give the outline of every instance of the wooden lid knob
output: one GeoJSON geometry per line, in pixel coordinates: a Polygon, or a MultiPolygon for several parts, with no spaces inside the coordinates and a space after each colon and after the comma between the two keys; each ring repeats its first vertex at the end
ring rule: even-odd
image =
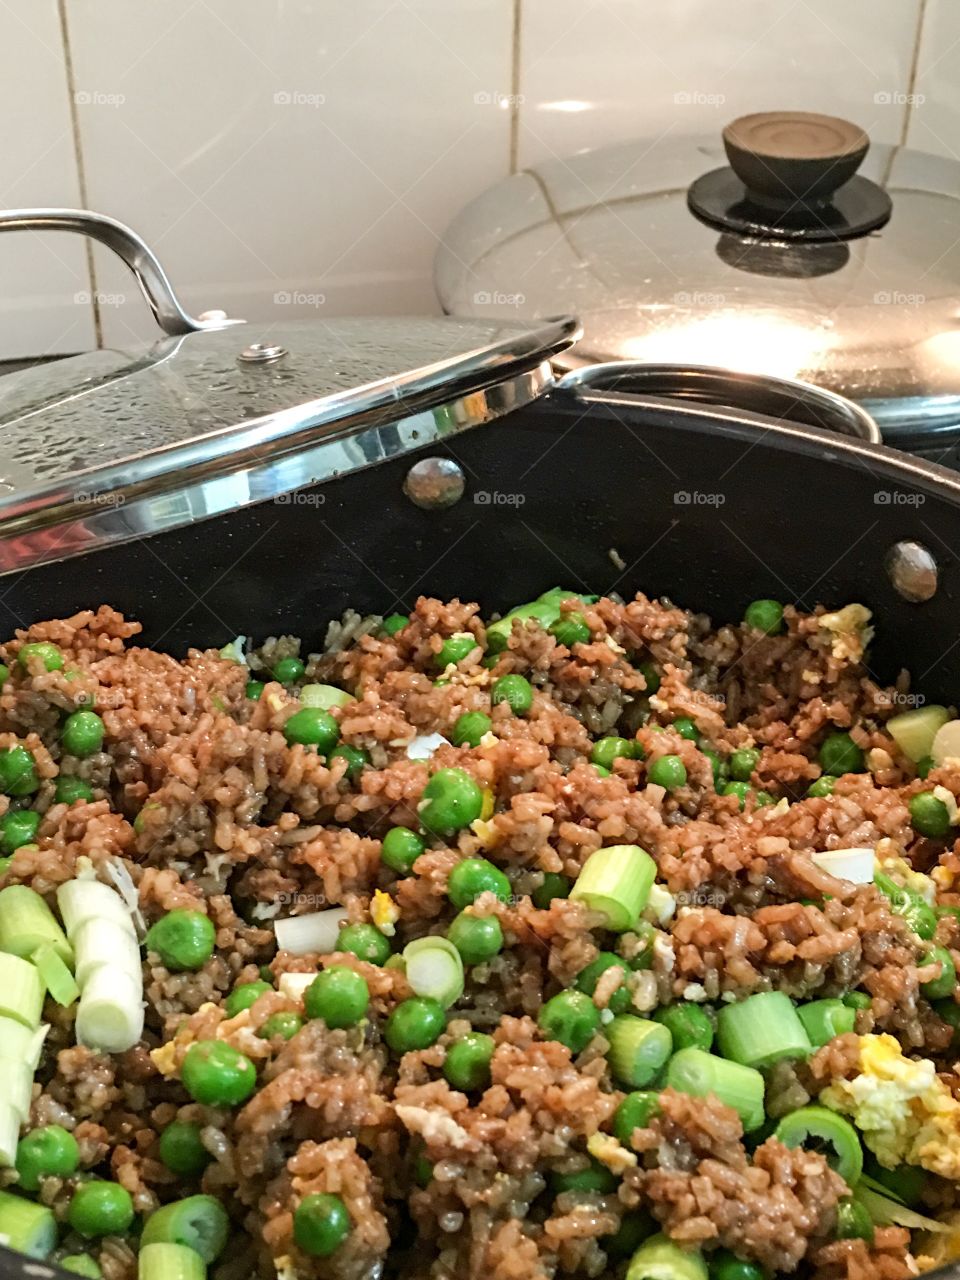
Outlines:
{"type": "Polygon", "coordinates": [[[813,204],[826,202],[832,193],[852,177],[869,149],[869,137],[859,126],[836,117],[806,112],[767,112],[739,117],[723,129],[723,141],[730,164],[751,195],[758,199],[813,204]]]}

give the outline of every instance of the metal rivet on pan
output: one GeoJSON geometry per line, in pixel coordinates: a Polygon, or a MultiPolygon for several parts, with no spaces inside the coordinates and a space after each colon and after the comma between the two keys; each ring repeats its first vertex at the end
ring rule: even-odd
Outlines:
{"type": "Polygon", "coordinates": [[[443,509],[454,505],[463,495],[465,487],[465,475],[460,465],[448,458],[436,456],[423,459],[414,464],[407,473],[403,487],[405,493],[415,505],[425,509],[443,509]]]}
{"type": "Polygon", "coordinates": [[[244,363],[253,363],[258,364],[274,362],[283,358],[288,354],[287,349],[275,344],[253,343],[245,348],[239,353],[238,360],[244,363]]]}
{"type": "Polygon", "coordinates": [[[888,575],[895,590],[905,599],[914,603],[928,601],[934,596],[938,588],[938,566],[934,557],[927,547],[916,541],[904,540],[894,544],[887,553],[885,564],[888,575]]]}

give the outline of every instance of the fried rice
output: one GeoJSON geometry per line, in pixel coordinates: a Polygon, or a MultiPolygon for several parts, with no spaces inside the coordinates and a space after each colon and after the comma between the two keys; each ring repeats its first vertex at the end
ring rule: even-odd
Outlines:
{"type": "Polygon", "coordinates": [[[107,607],[32,626],[1,647],[0,754],[26,749],[35,787],[0,796],[0,818],[30,810],[38,824],[4,859],[0,889],[27,885],[58,915],[58,888],[79,879],[111,885],[125,902],[141,949],[144,1029],[126,1049],[107,1051],[80,1028],[77,999],[44,1001],[45,1037],[19,1145],[53,1125],[75,1138],[75,1168],[25,1179],[23,1159],[0,1170],[0,1186],[51,1210],[57,1226],[49,1260],[87,1256],[106,1280],[136,1278],[140,1233],[163,1206],[203,1193],[221,1202],[230,1235],[209,1274],[305,1280],[524,1280],[648,1274],[637,1253],[652,1236],[718,1280],[792,1274],[824,1280],[902,1280],[949,1258],[960,1171],[960,1092],[946,958],[960,966],[960,845],[955,844],[960,761],[917,765],[886,726],[913,698],[905,673],[887,688],[869,670],[866,610],[801,613],[788,606],[770,634],[747,623],[716,625],[665,600],[578,597],[569,592],[550,626],[536,612],[514,618],[495,644],[477,605],[423,598],[394,625],[351,614],[331,626],[323,653],[308,653],[289,635],[175,657],[138,645],[139,625],[107,607]],[[644,1123],[624,1132],[622,1103],[638,1086],[613,1067],[612,1026],[627,1017],[652,1025],[667,1008],[697,1006],[712,1034],[724,1011],[774,991],[799,1008],[824,999],[851,1011],[839,1035],[761,1066],[764,1122],[750,1127],[728,1098],[689,1095],[669,1082],[666,1062],[640,1088],[654,1098],[644,1123]],[[501,943],[478,960],[467,952],[429,1044],[390,1044],[394,1012],[422,997],[407,948],[416,939],[444,939],[461,915],[501,943]],[[646,850],[657,872],[641,915],[620,929],[574,887],[593,854],[610,847],[646,850]],[[787,1145],[781,1121],[816,1105],[852,1127],[867,1159],[865,1181],[842,1177],[828,1144],[787,1145]],[[236,1103],[203,1100],[186,1067],[193,1046],[228,1045],[257,1078],[236,1103]],[[317,950],[279,946],[278,922],[336,910],[344,923],[374,930],[388,959],[345,945],[342,931],[317,950]],[[97,1181],[122,1187],[134,1214],[125,1230],[78,1230],[77,1190],[97,1181]],[[184,966],[150,943],[171,912],[208,918],[210,953],[184,966]],[[363,1014],[341,1026],[309,1014],[316,975],[349,973],[344,989],[365,991],[363,1014]],[[342,752],[322,748],[288,726],[317,685],[343,693],[324,709],[342,752]],[[461,821],[430,822],[430,778],[451,776],[483,806],[461,821]],[[886,879],[860,884],[828,873],[812,854],[871,849],[886,879]],[[548,1004],[578,987],[594,1021],[582,1042],[544,1014],[548,1004]],[[192,1173],[170,1167],[160,1140],[173,1124],[195,1136],[202,1153],[192,1173]],[[103,738],[90,751],[69,752],[63,725],[80,710],[99,716],[103,738]],[[464,906],[456,904],[457,869],[473,858],[501,873],[464,906]],[[950,828],[934,837],[918,832],[912,798],[935,791],[950,828]],[[827,737],[840,732],[855,766],[818,789],[827,737]],[[450,1051],[477,1036],[486,1047],[474,1087],[463,1087],[450,1051]],[[402,870],[384,856],[384,837],[402,827],[421,849],[402,870]],[[303,1206],[332,1205],[333,1249],[318,1248],[303,1206]],[[896,1187],[904,1168],[922,1172],[922,1188],[906,1207],[896,1187]],[[504,677],[519,677],[528,703],[496,695],[504,677]],[[463,717],[480,713],[476,746],[464,740],[463,717]],[[580,977],[600,957],[606,965],[589,991],[580,977]],[[935,923],[917,931],[918,900],[935,923]]]}

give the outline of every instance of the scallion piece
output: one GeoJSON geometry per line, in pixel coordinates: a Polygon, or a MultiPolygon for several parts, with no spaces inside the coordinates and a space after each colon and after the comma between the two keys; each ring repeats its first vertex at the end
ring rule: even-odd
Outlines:
{"type": "MultiPolygon", "coordinates": [[[[0,1167],[11,1168],[15,1166],[20,1129],[25,1119],[16,1107],[7,1101],[0,1100],[0,1167]]],[[[0,1243],[4,1242],[0,1233],[0,1243]]]]}
{"type": "Polygon", "coordinates": [[[856,884],[868,884],[874,882],[875,854],[873,847],[855,847],[812,853],[810,857],[812,862],[835,878],[856,884]]]}
{"type": "Polygon", "coordinates": [[[0,1017],[0,1056],[26,1063],[34,1071],[40,1060],[43,1038],[39,1036],[37,1029],[28,1027],[7,1017],[0,1017]]]}
{"type": "Polygon", "coordinates": [[[142,983],[142,964],[140,948],[135,936],[113,920],[85,920],[71,935],[75,953],[75,978],[82,991],[94,969],[109,963],[115,970],[128,976],[137,983],[142,983]]]}
{"type": "Polygon", "coordinates": [[[634,927],[647,903],[656,874],[656,864],[650,855],[637,845],[619,845],[600,849],[591,854],[583,866],[570,894],[570,899],[582,901],[589,910],[600,913],[605,918],[604,925],[612,931],[622,933],[634,927]]]}
{"type": "Polygon", "coordinates": [[[39,1024],[44,995],[43,984],[35,967],[26,960],[11,954],[0,952],[0,1016],[11,1018],[33,1031],[39,1024]]]}
{"type": "Polygon", "coordinates": [[[138,1256],[138,1280],[206,1280],[206,1266],[200,1255],[190,1248],[179,1244],[163,1242],[141,1245],[138,1256]]]}
{"type": "Polygon", "coordinates": [[[70,939],[83,923],[89,920],[102,921],[110,920],[124,928],[135,938],[136,934],[131,914],[122,897],[113,889],[102,882],[90,879],[75,879],[60,886],[57,891],[57,902],[67,935],[70,939]]]}
{"type": "Polygon", "coordinates": [[[76,1034],[79,1043],[94,1049],[110,1053],[122,1053],[136,1044],[142,1035],[144,1023],[144,1009],[142,997],[142,983],[138,984],[126,973],[115,970],[108,961],[92,971],[82,986],[76,1021],[76,1034]]]}
{"type": "Polygon", "coordinates": [[[699,1252],[686,1250],[662,1233],[652,1236],[641,1244],[632,1256],[627,1268],[625,1280],[707,1280],[708,1272],[706,1263],[699,1252]]]}
{"type": "Polygon", "coordinates": [[[857,1132],[847,1120],[825,1107],[812,1105],[797,1110],[783,1117],[777,1125],[774,1136],[788,1148],[801,1147],[824,1154],[829,1164],[852,1189],[861,1176],[863,1165],[863,1152],[857,1132]]]}
{"type": "Polygon", "coordinates": [[[32,1099],[33,1079],[33,1069],[24,1062],[6,1058],[0,1058],[0,1103],[11,1106],[19,1118],[18,1124],[25,1122],[29,1113],[32,1099]]]}
{"type": "Polygon", "coordinates": [[[335,707],[342,707],[356,700],[349,693],[337,687],[326,684],[305,684],[300,691],[300,700],[303,706],[328,710],[335,707]]]}
{"type": "Polygon", "coordinates": [[[340,930],[350,917],[345,907],[335,907],[319,912],[276,920],[274,927],[278,948],[296,956],[315,954],[329,954],[335,950],[340,930]]]}
{"type": "Polygon", "coordinates": [[[813,1047],[818,1048],[827,1043],[835,1037],[853,1031],[856,1019],[856,1010],[843,1004],[839,998],[828,998],[799,1005],[796,1011],[813,1047]]]}
{"type": "Polygon", "coordinates": [[[724,1104],[735,1110],[740,1116],[745,1132],[749,1132],[763,1125],[765,1119],[764,1102],[765,1086],[763,1076],[756,1069],[719,1058],[700,1049],[688,1048],[675,1053],[667,1065],[666,1082],[668,1086],[692,1096],[703,1097],[713,1094],[724,1104]]]}
{"type": "Polygon", "coordinates": [[[938,732],[950,719],[949,711],[945,707],[938,705],[928,705],[906,711],[888,720],[884,727],[910,761],[916,762],[931,754],[934,741],[938,732]]]}
{"type": "Polygon", "coordinates": [[[625,1085],[632,1089],[642,1088],[651,1082],[669,1058],[673,1047],[672,1036],[667,1027],[651,1020],[625,1014],[614,1017],[602,1031],[609,1044],[606,1056],[614,1076],[625,1085]]]}
{"type": "Polygon", "coordinates": [[[407,980],[416,995],[434,998],[446,1009],[464,994],[464,972],[463,961],[457,948],[446,937],[428,936],[409,943],[402,952],[407,980]]]}
{"type": "Polygon", "coordinates": [[[723,1006],[718,1015],[717,1030],[718,1050],[723,1057],[745,1066],[763,1068],[785,1059],[807,1057],[812,1049],[810,1040],[789,997],[775,991],[758,993],[734,1004],[723,1006]]]}
{"type": "Polygon", "coordinates": [[[874,1223],[879,1226],[897,1225],[913,1230],[947,1233],[956,1230],[950,1224],[927,1217],[902,1205],[890,1197],[861,1184],[855,1188],[854,1199],[866,1209],[874,1223]]]}
{"type": "Polygon", "coordinates": [[[289,999],[302,1004],[305,991],[310,987],[318,975],[318,970],[307,972],[288,972],[280,975],[277,985],[280,992],[289,999]]]}
{"type": "Polygon", "coordinates": [[[73,954],[64,933],[44,899],[29,887],[17,884],[8,886],[0,892],[0,949],[26,959],[45,943],[51,944],[66,965],[73,967],[73,954]]]}
{"type": "Polygon", "coordinates": [[[11,1249],[34,1259],[41,1260],[47,1258],[57,1242],[57,1225],[53,1212],[45,1206],[7,1191],[0,1191],[0,1240],[11,1249]]]}
{"type": "Polygon", "coordinates": [[[73,1004],[79,997],[79,987],[74,976],[52,944],[48,943],[38,948],[31,957],[49,994],[60,1006],[67,1007],[73,1004]]]}

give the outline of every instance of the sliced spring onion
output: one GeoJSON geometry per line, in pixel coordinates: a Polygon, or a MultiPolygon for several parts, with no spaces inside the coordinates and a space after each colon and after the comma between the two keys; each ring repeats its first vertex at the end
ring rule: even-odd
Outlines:
{"type": "Polygon", "coordinates": [[[406,752],[407,758],[414,760],[429,760],[442,745],[450,745],[449,741],[438,732],[426,735],[418,735],[407,745],[406,752]]]}
{"type": "Polygon", "coordinates": [[[312,954],[327,954],[334,951],[341,927],[348,919],[348,911],[341,906],[318,912],[276,920],[274,926],[278,948],[296,956],[312,954]]]}
{"type": "Polygon", "coordinates": [[[647,904],[656,873],[656,864],[649,854],[637,845],[619,845],[600,849],[591,854],[583,866],[570,894],[570,899],[582,901],[590,910],[605,916],[605,926],[615,932],[624,932],[634,927],[647,904]]]}
{"type": "Polygon", "coordinates": [[[142,997],[142,984],[135,982],[128,974],[115,970],[108,961],[92,971],[82,986],[76,1021],[76,1033],[78,1042],[88,1047],[111,1053],[124,1052],[139,1041],[144,1025],[144,1009],[142,997]]]}
{"type": "Polygon", "coordinates": [[[38,1026],[43,1005],[44,989],[39,974],[31,963],[15,955],[0,952],[0,1016],[8,1017],[33,1030],[38,1026]]]}
{"type": "Polygon", "coordinates": [[[949,759],[960,759],[960,719],[953,719],[946,722],[937,732],[934,738],[929,752],[935,765],[939,766],[949,759]]]}
{"type": "Polygon", "coordinates": [[[32,954],[31,959],[36,967],[47,990],[56,1003],[64,1007],[72,1005],[79,997],[80,989],[74,976],[52,944],[46,942],[32,954]]]}
{"type": "Polygon", "coordinates": [[[810,855],[812,861],[820,868],[838,879],[857,884],[873,883],[875,868],[875,853],[873,848],[847,848],[814,853],[810,855]]]}
{"type": "Polygon", "coordinates": [[[136,982],[142,982],[142,964],[140,947],[132,933],[112,919],[98,920],[87,920],[76,929],[72,935],[75,952],[75,977],[82,990],[92,970],[108,962],[117,971],[126,974],[136,982]]]}
{"type": "Polygon", "coordinates": [[[672,1036],[667,1026],[651,1020],[626,1014],[615,1017],[602,1031],[609,1044],[606,1056],[614,1076],[631,1089],[639,1089],[650,1083],[670,1057],[673,1046],[672,1036]]]}
{"type": "Polygon", "coordinates": [[[198,1253],[184,1245],[163,1242],[145,1244],[140,1248],[138,1256],[138,1280],[206,1280],[206,1265],[198,1253]]]}
{"type": "Polygon", "coordinates": [[[307,973],[289,972],[281,974],[278,980],[278,991],[289,999],[302,1003],[304,993],[318,975],[318,971],[305,972],[307,973]]]}
{"type": "Polygon", "coordinates": [[[687,1048],[675,1053],[667,1065],[666,1080],[668,1086],[692,1096],[703,1097],[713,1094],[723,1103],[735,1110],[740,1116],[745,1133],[761,1126],[765,1121],[764,1100],[765,1084],[763,1076],[756,1069],[725,1060],[699,1049],[687,1048]]]}
{"type": "Polygon", "coordinates": [[[949,711],[945,707],[937,705],[930,705],[908,711],[893,717],[886,724],[886,728],[903,753],[913,762],[917,762],[932,753],[932,747],[937,733],[950,719],[949,711]]]}
{"type": "Polygon", "coordinates": [[[763,1068],[785,1059],[807,1057],[811,1051],[811,1042],[790,999],[781,992],[761,992],[734,1004],[723,1006],[718,1015],[717,1026],[718,1049],[722,1056],[744,1066],[763,1068]]]}
{"type": "Polygon", "coordinates": [[[699,1252],[686,1250],[663,1234],[655,1234],[642,1243],[632,1256],[627,1268],[625,1280],[707,1280],[708,1272],[707,1265],[699,1252]]]}
{"type": "Polygon", "coordinates": [[[57,1225],[53,1212],[47,1207],[7,1191],[0,1191],[0,1241],[10,1248],[31,1258],[41,1260],[47,1257],[57,1243],[57,1225]]]}
{"type": "Polygon", "coordinates": [[[8,886],[0,892],[0,950],[12,953],[26,959],[39,947],[45,943],[50,943],[66,964],[72,967],[73,954],[64,933],[44,899],[29,887],[20,884],[8,886]]]}
{"type": "Polygon", "coordinates": [[[858,1181],[863,1169],[863,1152],[857,1132],[848,1121],[825,1107],[814,1105],[801,1108],[783,1117],[775,1129],[774,1136],[788,1148],[803,1147],[807,1149],[822,1152],[830,1165],[852,1189],[858,1181]]]}
{"type": "Polygon", "coordinates": [[[212,1264],[222,1252],[227,1242],[230,1229],[230,1221],[225,1209],[218,1199],[208,1194],[199,1194],[166,1204],[152,1213],[146,1220],[141,1237],[142,1244],[175,1243],[192,1249],[208,1264],[212,1264]]]}
{"type": "Polygon", "coordinates": [[[853,1031],[856,1019],[856,1009],[846,1006],[840,999],[828,998],[799,1005],[796,1011],[813,1047],[818,1048],[827,1043],[835,1037],[853,1031]]]}
{"type": "Polygon", "coordinates": [[[37,1030],[26,1026],[7,1017],[0,1017],[0,1057],[7,1058],[26,1063],[35,1071],[39,1062],[43,1039],[37,1039],[37,1030]]]}
{"type": "Polygon", "coordinates": [[[948,1224],[922,1215],[900,1204],[895,1200],[869,1187],[859,1184],[856,1188],[854,1194],[855,1199],[866,1208],[875,1224],[880,1226],[895,1225],[902,1226],[912,1230],[920,1230],[934,1232],[949,1232],[955,1229],[948,1224]]]}
{"type": "Polygon", "coordinates": [[[20,1128],[24,1121],[23,1114],[8,1101],[0,1100],[0,1167],[7,1167],[11,1168],[15,1166],[17,1148],[19,1141],[20,1128]]]}
{"type": "Polygon", "coordinates": [[[445,937],[431,936],[412,941],[404,948],[403,955],[407,980],[416,995],[435,998],[444,1008],[450,1007],[464,992],[464,974],[463,961],[457,948],[445,937]]]}
{"type": "Polygon", "coordinates": [[[126,929],[135,937],[135,930],[130,911],[117,891],[97,880],[85,878],[68,881],[57,889],[57,900],[68,938],[72,939],[78,928],[88,920],[111,921],[126,929]]]}
{"type": "Polygon", "coordinates": [[[7,1058],[0,1058],[0,1103],[11,1107],[19,1117],[18,1123],[24,1123],[29,1113],[32,1100],[33,1078],[33,1071],[26,1063],[7,1058]]]}
{"type": "Polygon", "coordinates": [[[869,1164],[873,1176],[867,1173],[862,1174],[858,1187],[862,1185],[907,1207],[914,1208],[922,1203],[925,1190],[929,1182],[929,1176],[925,1170],[915,1165],[901,1164],[889,1169],[882,1166],[868,1154],[865,1161],[865,1168],[869,1164]]]}
{"type": "Polygon", "coordinates": [[[303,706],[328,710],[335,707],[343,707],[356,700],[348,692],[332,685],[315,683],[302,686],[300,693],[300,699],[303,706]]]}

